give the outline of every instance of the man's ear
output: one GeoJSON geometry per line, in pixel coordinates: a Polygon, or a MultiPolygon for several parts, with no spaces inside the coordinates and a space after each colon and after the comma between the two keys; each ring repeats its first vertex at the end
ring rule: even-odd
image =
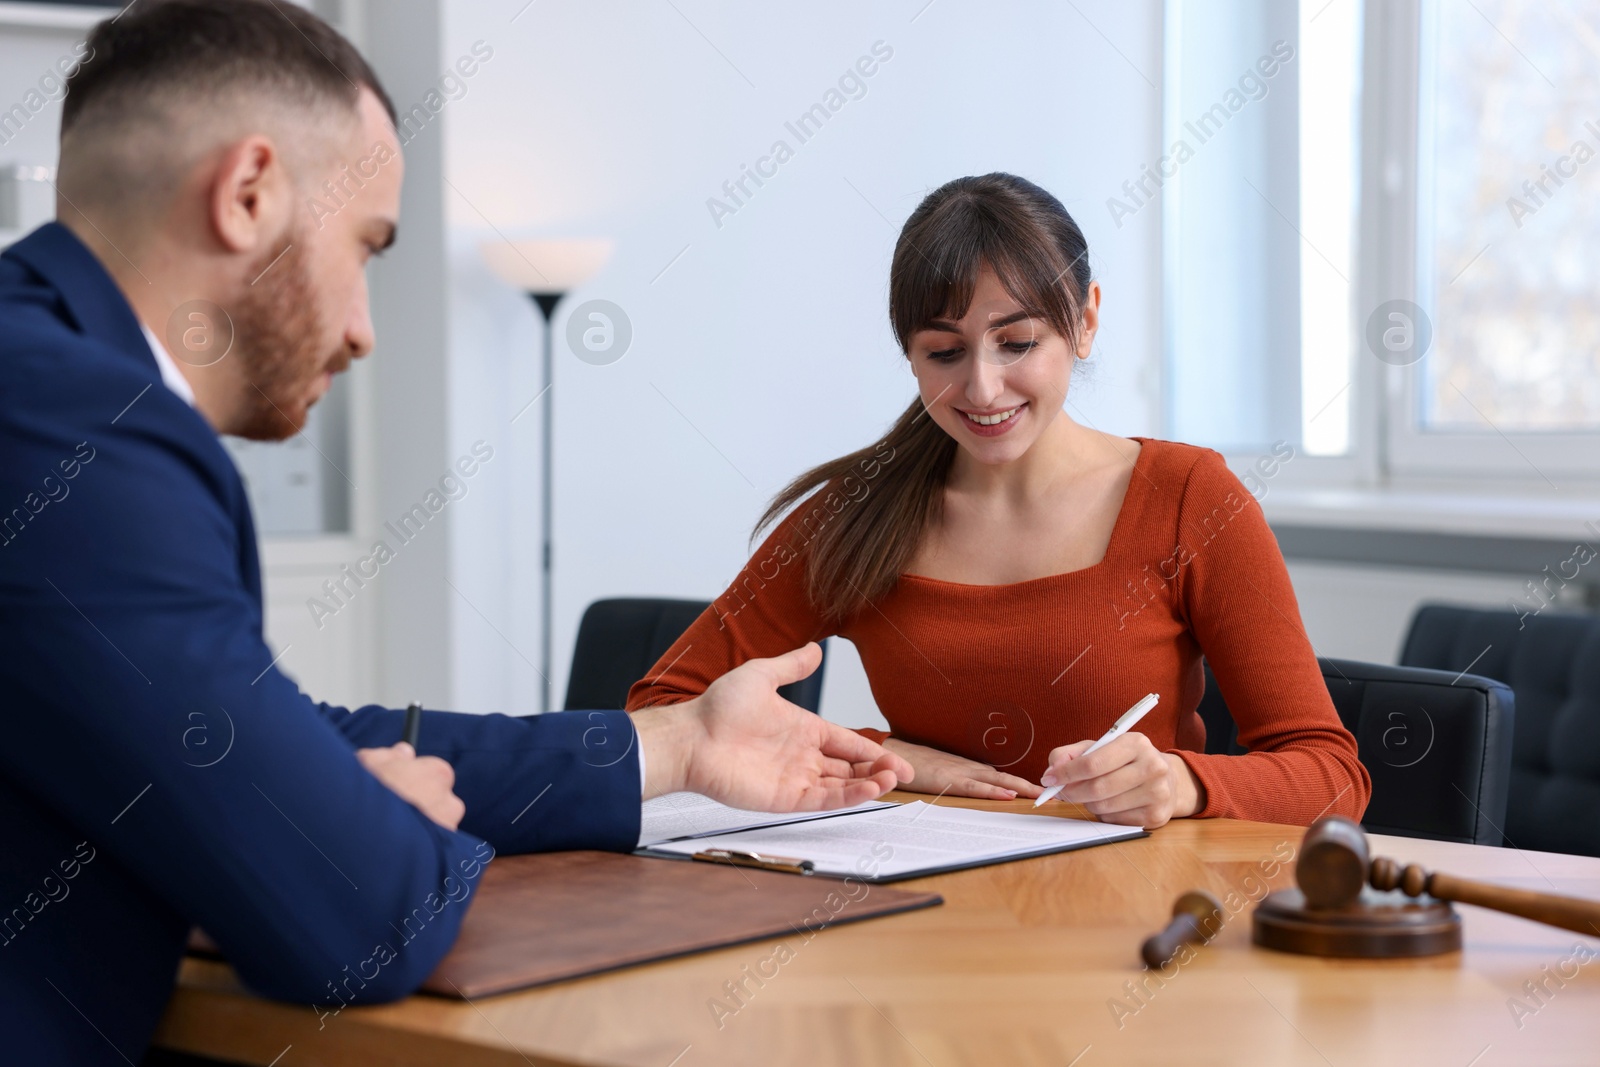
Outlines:
{"type": "Polygon", "coordinates": [[[215,163],[209,198],[209,220],[216,239],[230,252],[245,253],[259,250],[281,229],[289,208],[290,186],[284,160],[271,139],[258,133],[225,148],[215,163]]]}

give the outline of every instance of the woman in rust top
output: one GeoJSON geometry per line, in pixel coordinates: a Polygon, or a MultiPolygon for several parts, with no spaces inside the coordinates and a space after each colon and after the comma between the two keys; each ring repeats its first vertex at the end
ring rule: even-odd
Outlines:
{"type": "Polygon", "coordinates": [[[1326,811],[1360,818],[1371,782],[1330,701],[1279,550],[1258,504],[1213,450],[1159,440],[1115,437],[1077,423],[1063,409],[1074,365],[1088,357],[1099,322],[1101,289],[1091,276],[1083,234],[1057,198],[1021,178],[995,174],[958,179],[931,193],[905,223],[891,266],[890,315],[920,393],[881,441],[804,473],[775,498],[756,532],[788,512],[732,584],[630,692],[629,709],[685,700],[746,659],[774,655],[831,634],[854,642],[891,733],[862,730],[912,763],[917,791],[994,798],[1036,797],[1044,784],[1068,783],[1062,794],[1108,821],[1156,827],[1177,816],[1223,816],[1305,825],[1326,811]],[[1239,728],[1246,755],[1207,755],[1197,705],[1203,691],[1202,655],[1209,662],[1239,728]],[[1162,699],[1134,730],[1085,758],[1075,758],[1148,691],[1162,699]]]}

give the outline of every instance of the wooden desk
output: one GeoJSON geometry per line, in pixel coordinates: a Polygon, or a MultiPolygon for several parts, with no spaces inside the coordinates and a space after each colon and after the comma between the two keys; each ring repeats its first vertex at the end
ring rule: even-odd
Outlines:
{"type": "MultiPolygon", "coordinates": [[[[314,1011],[251,997],[223,964],[187,960],[156,1041],[168,1047],[264,1065],[635,1065],[639,1067],[883,1065],[1242,1065],[1594,1065],[1600,1058],[1600,941],[1464,906],[1465,951],[1432,959],[1380,962],[1327,960],[1278,954],[1249,945],[1250,897],[1290,885],[1301,828],[1208,819],[1178,821],[1141,840],[904,883],[942,892],[944,907],[824,930],[809,942],[794,936],[776,974],[736,1002],[723,987],[773,957],[779,942],[757,943],[471,1003],[422,996],[391,1005],[346,1010],[320,1024],[314,1011]],[[1164,978],[1138,963],[1138,944],[1167,920],[1177,893],[1207,887],[1233,911],[1218,941],[1164,978]]],[[[1468,877],[1600,898],[1600,859],[1374,836],[1373,851],[1468,877]]],[[[939,803],[1022,811],[1025,804],[943,799],[939,803]]]]}

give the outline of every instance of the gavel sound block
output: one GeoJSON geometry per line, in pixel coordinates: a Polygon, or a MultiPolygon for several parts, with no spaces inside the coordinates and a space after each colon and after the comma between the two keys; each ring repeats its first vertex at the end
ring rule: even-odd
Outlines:
{"type": "Polygon", "coordinates": [[[1298,888],[1271,893],[1258,905],[1253,922],[1253,942],[1264,947],[1311,955],[1375,958],[1430,956],[1461,948],[1461,922],[1450,901],[1486,907],[1593,936],[1600,932],[1600,903],[1474,882],[1384,858],[1370,859],[1365,835],[1357,823],[1341,816],[1327,816],[1313,824],[1305,836],[1295,871],[1298,888]]]}

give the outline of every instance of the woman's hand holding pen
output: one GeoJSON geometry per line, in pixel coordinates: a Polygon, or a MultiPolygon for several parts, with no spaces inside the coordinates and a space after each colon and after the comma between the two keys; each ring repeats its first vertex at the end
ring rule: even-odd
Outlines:
{"type": "Polygon", "coordinates": [[[1103,822],[1156,828],[1175,818],[1190,816],[1202,806],[1202,788],[1181,757],[1159,751],[1145,734],[1131,730],[1088,755],[1082,755],[1095,741],[1086,740],[1051,750],[1047,771],[1041,781],[1044,786],[1064,785],[1058,799],[1081,804],[1103,822]]]}

